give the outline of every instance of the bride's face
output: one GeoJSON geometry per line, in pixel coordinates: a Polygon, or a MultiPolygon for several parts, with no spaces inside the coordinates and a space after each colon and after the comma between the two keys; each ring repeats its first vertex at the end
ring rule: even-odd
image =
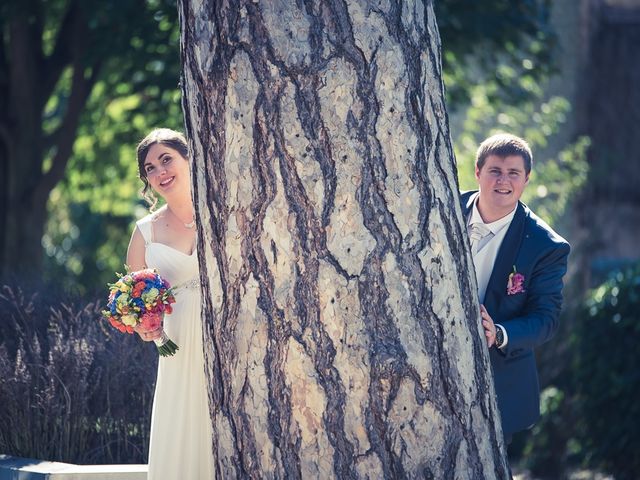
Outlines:
{"type": "Polygon", "coordinates": [[[180,155],[180,153],[174,149],[160,143],[153,144],[147,154],[144,164],[144,170],[148,181],[153,190],[166,199],[185,195],[190,196],[190,183],[189,164],[187,159],[180,155]]]}

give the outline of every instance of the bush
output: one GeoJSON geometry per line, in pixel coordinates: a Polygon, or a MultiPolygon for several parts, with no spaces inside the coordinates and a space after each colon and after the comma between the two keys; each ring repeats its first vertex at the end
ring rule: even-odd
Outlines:
{"type": "Polygon", "coordinates": [[[38,294],[26,295],[22,289],[3,286],[0,290],[0,442],[0,452],[11,455],[75,463],[146,463],[150,419],[157,355],[154,348],[141,344],[136,338],[116,332],[100,318],[100,302],[85,303],[52,295],[46,298],[38,294]]]}
{"type": "Polygon", "coordinates": [[[637,433],[637,420],[640,416],[640,368],[640,295],[640,264],[623,272],[618,272],[609,280],[589,294],[578,320],[574,346],[576,352],[575,375],[575,403],[578,417],[581,421],[578,432],[582,453],[590,467],[602,468],[620,480],[636,478],[640,469],[640,437],[637,433]]]}
{"type": "Polygon", "coordinates": [[[569,439],[568,420],[571,416],[568,411],[565,393],[553,385],[544,389],[541,394],[541,418],[532,429],[531,436],[525,446],[523,454],[525,464],[536,478],[557,480],[565,477],[566,461],[566,446],[569,439]]]}

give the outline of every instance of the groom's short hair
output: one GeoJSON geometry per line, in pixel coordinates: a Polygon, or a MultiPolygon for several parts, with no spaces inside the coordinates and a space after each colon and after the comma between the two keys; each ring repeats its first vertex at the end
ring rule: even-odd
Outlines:
{"type": "Polygon", "coordinates": [[[485,161],[488,156],[493,155],[503,158],[510,156],[521,156],[524,160],[524,166],[527,175],[531,172],[533,159],[531,150],[527,142],[523,139],[514,135],[505,133],[501,133],[492,136],[483,141],[478,148],[476,155],[476,165],[479,170],[484,166],[485,161]]]}

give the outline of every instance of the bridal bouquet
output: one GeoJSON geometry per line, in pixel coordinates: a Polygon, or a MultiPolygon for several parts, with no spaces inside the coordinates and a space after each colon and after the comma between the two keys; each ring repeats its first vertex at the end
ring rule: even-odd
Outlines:
{"type": "MultiPolygon", "coordinates": [[[[115,283],[108,284],[110,292],[106,311],[102,311],[103,316],[116,328],[120,331],[132,334],[136,326],[141,325],[148,330],[155,330],[161,327],[164,314],[172,312],[171,304],[175,303],[175,298],[169,283],[165,280],[152,268],[123,274],[117,274],[119,278],[115,283]]],[[[179,347],[162,331],[162,336],[154,341],[161,356],[173,356],[179,347]]]]}

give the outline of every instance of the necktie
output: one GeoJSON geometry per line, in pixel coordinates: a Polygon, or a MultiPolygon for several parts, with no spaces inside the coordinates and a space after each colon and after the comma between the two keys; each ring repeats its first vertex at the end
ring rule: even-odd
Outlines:
{"type": "Polygon", "coordinates": [[[471,242],[472,252],[473,255],[477,254],[490,238],[491,235],[493,235],[491,231],[484,223],[480,222],[474,222],[471,226],[470,238],[471,242]]]}

